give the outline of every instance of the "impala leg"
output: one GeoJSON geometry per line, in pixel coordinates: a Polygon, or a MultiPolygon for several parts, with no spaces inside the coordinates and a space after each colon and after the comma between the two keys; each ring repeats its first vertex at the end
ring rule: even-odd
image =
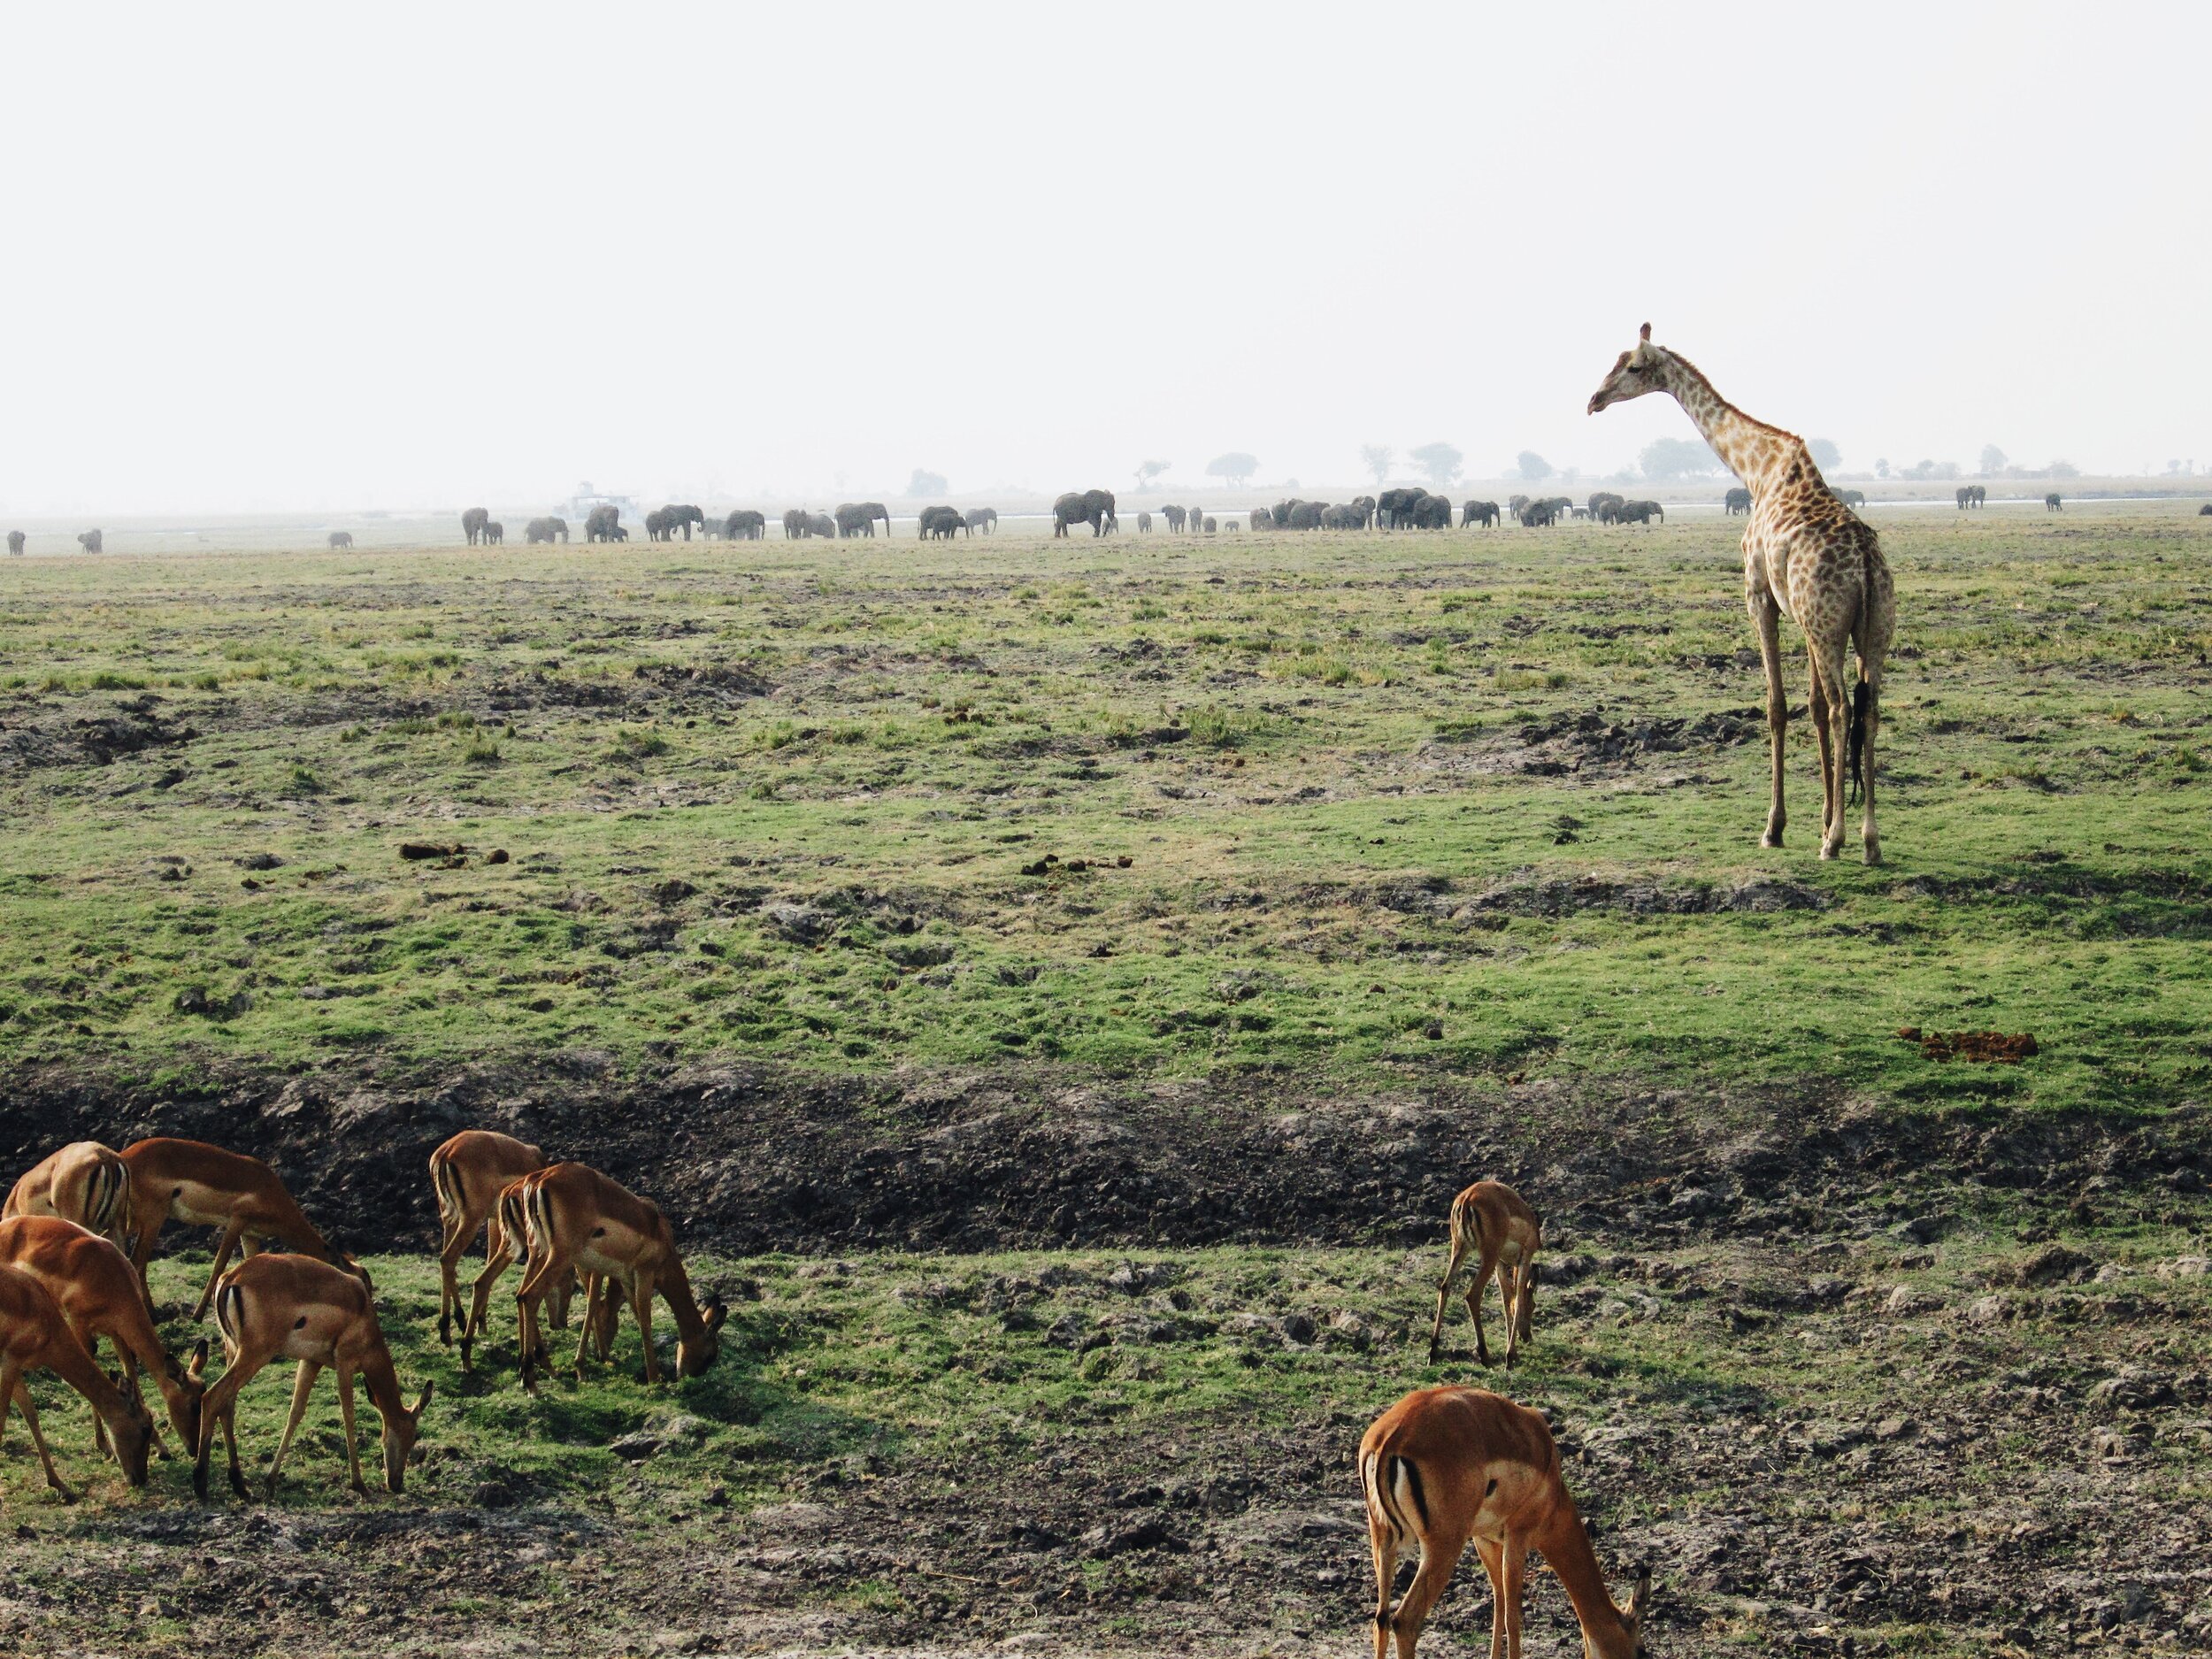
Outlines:
{"type": "MultiPolygon", "coordinates": [[[[503,1235],[488,1239],[487,1264],[472,1283],[470,1311],[461,1328],[460,1352],[464,1371],[472,1370],[472,1349],[474,1337],[485,1328],[489,1298],[493,1286],[514,1260],[503,1235]]],[[[491,1227],[494,1234],[500,1233],[495,1221],[491,1227]]]]}
{"type": "Polygon", "coordinates": [[[1517,1357],[1520,1334],[1518,1314],[1518,1295],[1525,1269],[1517,1265],[1509,1265],[1501,1263],[1497,1276],[1502,1310],[1507,1324],[1507,1345],[1504,1363],[1507,1370],[1511,1371],[1517,1357]]]}
{"type": "Polygon", "coordinates": [[[1496,1256],[1486,1248],[1464,1299],[1475,1329],[1479,1363],[1486,1365],[1492,1362],[1487,1348],[1482,1312],[1482,1302],[1491,1279],[1497,1272],[1498,1262],[1496,1256]]]}
{"type": "Polygon", "coordinates": [[[1392,1595],[1399,1555],[1400,1539],[1379,1505],[1371,1502],[1368,1511],[1371,1546],[1377,1586],[1377,1603],[1373,1619],[1373,1659],[1389,1659],[1388,1647],[1392,1621],[1392,1595]]]}
{"type": "MultiPolygon", "coordinates": [[[[453,1317],[461,1310],[457,1275],[458,1264],[475,1230],[472,1226],[463,1232],[465,1217],[441,1213],[442,1233],[440,1256],[441,1299],[439,1318],[439,1336],[442,1345],[451,1346],[453,1317]]],[[[488,1239],[488,1260],[491,1253],[491,1244],[488,1239]]]]}
{"type": "Polygon", "coordinates": [[[10,1399],[22,1413],[50,1487],[66,1503],[74,1503],[77,1495],[60,1478],[42,1432],[35,1404],[21,1380],[21,1367],[12,1361],[0,1363],[0,1435],[4,1435],[10,1399]]]}
{"type": "Polygon", "coordinates": [[[251,1496],[241,1467],[234,1423],[234,1401],[241,1389],[266,1363],[265,1359],[250,1363],[242,1363],[242,1354],[225,1340],[227,1368],[221,1378],[207,1390],[202,1401],[194,1479],[196,1495],[204,1502],[207,1494],[207,1472],[215,1435],[219,1428],[227,1447],[229,1480],[234,1494],[242,1499],[251,1496]]]}
{"type": "Polygon", "coordinates": [[[245,1222],[234,1217],[227,1225],[220,1240],[211,1274],[192,1317],[193,1323],[197,1323],[204,1318],[212,1300],[216,1287],[244,1233],[245,1222]]]}
{"type": "Polygon", "coordinates": [[[142,1294],[145,1297],[150,1312],[152,1306],[147,1270],[160,1230],[165,1219],[165,1211],[149,1207],[149,1212],[139,1219],[135,1237],[130,1251],[132,1263],[138,1275],[142,1294]]]}
{"type": "Polygon", "coordinates": [[[1463,1532],[1448,1534],[1434,1532],[1421,1541],[1421,1563],[1404,1595],[1400,1600],[1391,1620],[1395,1640],[1397,1659],[1414,1659],[1416,1643],[1466,1546],[1467,1535],[1463,1532]]]}
{"type": "Polygon", "coordinates": [[[1447,1268],[1439,1286],[1429,1348],[1429,1360],[1432,1364],[1439,1356],[1441,1331],[1450,1294],[1463,1262],[1466,1243],[1455,1229],[1447,1268]]]}
{"type": "Polygon", "coordinates": [[[363,1479],[358,1455],[352,1372],[343,1365],[335,1367],[351,1486],[357,1494],[365,1498],[370,1495],[363,1479]]]}
{"type": "Polygon", "coordinates": [[[1766,688],[1770,745],[1770,808],[1762,847],[1780,848],[1786,818],[1784,805],[1784,767],[1787,712],[1786,697],[1781,663],[1778,604],[1763,587],[1753,588],[1747,583],[1747,604],[1759,635],[1766,688]]]}
{"type": "Polygon", "coordinates": [[[633,1310],[638,1325],[644,1353],[644,1378],[649,1383],[658,1383],[661,1378],[652,1333],[652,1301],[654,1291],[654,1279],[649,1271],[640,1271],[635,1274],[632,1288],[633,1310]]]}
{"type": "Polygon", "coordinates": [[[317,1362],[304,1359],[299,1362],[288,1421],[266,1479],[265,1494],[272,1498],[277,1486],[281,1465],[305,1411],[313,1385],[322,1368],[317,1362]]]}
{"type": "Polygon", "coordinates": [[[1525,1535],[1509,1532],[1502,1544],[1504,1586],[1503,1600],[1507,1618],[1508,1659],[1522,1659],[1524,1591],[1528,1547],[1525,1535]]]}
{"type": "Polygon", "coordinates": [[[1493,1617],[1490,1659],[1506,1659],[1509,1643],[1508,1594],[1503,1562],[1504,1547],[1501,1542],[1478,1537],[1473,1540],[1489,1580],[1493,1599],[1493,1617]]]}

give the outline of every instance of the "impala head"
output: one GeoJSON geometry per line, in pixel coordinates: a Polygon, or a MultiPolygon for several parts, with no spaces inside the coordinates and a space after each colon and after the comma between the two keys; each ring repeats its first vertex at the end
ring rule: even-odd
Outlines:
{"type": "Polygon", "coordinates": [[[171,1359],[167,1363],[173,1387],[165,1392],[172,1422],[185,1448],[196,1448],[202,1402],[205,1390],[204,1372],[209,1351],[208,1340],[202,1337],[196,1345],[188,1367],[180,1370],[171,1359]]]}
{"type": "Polygon", "coordinates": [[[1641,1626],[1648,1607],[1651,1581],[1650,1562],[1647,1561],[1639,1565],[1636,1586],[1628,1609],[1621,1617],[1627,1642],[1624,1651],[1633,1659],[1640,1659],[1647,1651],[1641,1636],[1641,1626]]]}
{"type": "Polygon", "coordinates": [[[426,1383],[413,1408],[396,1407],[383,1416],[381,1440],[386,1488],[396,1495],[403,1491],[405,1467],[419,1438],[421,1418],[434,1393],[434,1384],[426,1383]]]}
{"type": "Polygon", "coordinates": [[[150,1451],[155,1431],[152,1418],[141,1402],[125,1394],[126,1411],[107,1423],[116,1460],[132,1487],[143,1487],[148,1479],[150,1451]]]}
{"type": "Polygon", "coordinates": [[[1650,342],[1650,324],[1643,324],[1637,345],[1622,354],[1588,403],[1588,412],[1594,414],[1613,404],[1665,388],[1663,377],[1668,354],[1650,342]]]}
{"type": "Polygon", "coordinates": [[[703,1373],[718,1357],[719,1347],[718,1333],[726,1318],[727,1308],[719,1294],[710,1297],[703,1310],[703,1334],[696,1343],[681,1340],[678,1343],[676,1361],[678,1376],[693,1377],[703,1373]]]}

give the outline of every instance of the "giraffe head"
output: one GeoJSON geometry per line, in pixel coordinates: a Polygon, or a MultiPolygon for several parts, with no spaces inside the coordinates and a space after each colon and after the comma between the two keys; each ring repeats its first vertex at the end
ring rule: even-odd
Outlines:
{"type": "Polygon", "coordinates": [[[1588,402],[1588,412],[1594,414],[1614,403],[1668,388],[1664,369],[1670,359],[1666,351],[1651,344],[1649,323],[1642,325],[1637,346],[1621,355],[1600,387],[1588,402]]]}

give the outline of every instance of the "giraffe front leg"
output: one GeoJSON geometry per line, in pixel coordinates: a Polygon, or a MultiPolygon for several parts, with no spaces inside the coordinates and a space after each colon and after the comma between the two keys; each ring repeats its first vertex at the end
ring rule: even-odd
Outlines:
{"type": "Polygon", "coordinates": [[[1763,588],[1747,591],[1747,603],[1759,635],[1767,695],[1767,709],[1770,743],[1770,806],[1762,846],[1771,849],[1780,848],[1786,822],[1784,781],[1787,706],[1780,650],[1778,607],[1763,588]]]}

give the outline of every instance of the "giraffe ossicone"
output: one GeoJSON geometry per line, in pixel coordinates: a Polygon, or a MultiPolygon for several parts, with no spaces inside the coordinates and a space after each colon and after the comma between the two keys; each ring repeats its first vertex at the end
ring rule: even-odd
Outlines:
{"type": "Polygon", "coordinates": [[[1882,672],[1896,624],[1893,584],[1875,532],[1835,495],[1799,435],[1754,419],[1720,396],[1704,375],[1681,356],[1652,343],[1647,322],[1588,402],[1589,413],[1656,391],[1672,396],[1751,495],[1751,505],[1743,538],[1746,604],[1759,634],[1767,688],[1771,762],[1770,809],[1763,845],[1778,848],[1785,826],[1784,759],[1787,708],[1781,672],[1778,618],[1786,613],[1805,633],[1811,671],[1810,714],[1819,739],[1824,801],[1821,857],[1835,857],[1841,849],[1849,784],[1860,783],[1863,796],[1862,839],[1866,863],[1880,863],[1873,778],[1882,672]],[[1856,653],[1856,676],[1847,674],[1848,655],[1856,653]]]}

